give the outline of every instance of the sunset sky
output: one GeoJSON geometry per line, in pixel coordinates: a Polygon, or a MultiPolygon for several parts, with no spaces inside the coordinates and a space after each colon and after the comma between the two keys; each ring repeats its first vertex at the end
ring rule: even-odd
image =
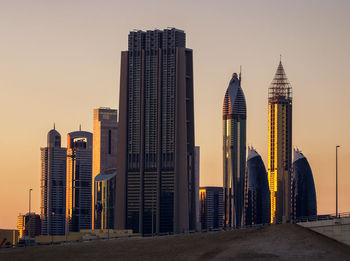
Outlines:
{"type": "Polygon", "coordinates": [[[46,134],[56,122],[56,129],[62,134],[62,145],[66,146],[67,132],[78,130],[80,123],[83,130],[92,131],[93,109],[99,107],[118,108],[119,98],[120,52],[127,49],[127,38],[129,31],[173,27],[185,30],[187,39],[187,47],[193,49],[194,61],[195,119],[196,145],[201,146],[201,185],[222,186],[222,104],[225,92],[233,72],[238,72],[242,64],[242,86],[247,102],[247,145],[253,145],[267,164],[267,100],[268,88],[276,71],[281,54],[284,68],[293,88],[293,146],[297,146],[307,158],[313,171],[317,194],[318,214],[335,213],[335,146],[339,144],[339,212],[350,212],[350,166],[347,162],[350,156],[350,1],[346,0],[249,1],[221,0],[214,1],[202,0],[189,1],[181,0],[130,0],[126,1],[110,0],[30,0],[0,0],[0,108],[1,116],[0,139],[0,228],[15,228],[18,214],[28,212],[28,189],[32,188],[32,210],[40,214],[40,147],[46,147],[46,134]]]}

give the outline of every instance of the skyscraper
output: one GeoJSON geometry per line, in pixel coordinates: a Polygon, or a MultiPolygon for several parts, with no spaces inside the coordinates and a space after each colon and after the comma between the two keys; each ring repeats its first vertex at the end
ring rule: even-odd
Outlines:
{"type": "Polygon", "coordinates": [[[176,233],[195,228],[195,202],[194,169],[194,119],[193,96],[193,73],[192,50],[186,48],[185,33],[180,30],[173,28],[163,30],[145,31],[134,31],[129,33],[128,50],[121,53],[121,73],[120,90],[118,142],[117,193],[116,222],[117,228],[126,228],[143,234],[164,233],[171,232],[176,233]]]}
{"type": "Polygon", "coordinates": [[[200,211],[201,229],[209,231],[215,229],[221,230],[223,227],[223,187],[201,187],[199,191],[200,205],[200,211]]]}
{"type": "Polygon", "coordinates": [[[314,181],[312,171],[306,157],[304,156],[302,152],[295,148],[294,153],[293,169],[292,178],[292,220],[295,221],[301,217],[312,216],[317,215],[317,208],[316,193],[314,181]]]}
{"type": "MultiPolygon", "coordinates": [[[[94,109],[93,118],[93,173],[92,178],[94,182],[96,176],[106,170],[112,168],[116,169],[117,165],[117,133],[118,129],[117,114],[117,110],[112,109],[108,108],[100,108],[94,109]]],[[[94,194],[95,196],[94,190],[95,186],[93,184],[92,189],[92,195],[93,199],[92,208],[92,227],[94,230],[95,210],[96,204],[94,194]]],[[[109,228],[113,228],[113,226],[109,228]]]]}
{"type": "Polygon", "coordinates": [[[280,62],[277,71],[269,89],[268,100],[268,172],[269,184],[271,195],[271,222],[274,223],[288,222],[290,218],[290,192],[291,180],[292,146],[292,88],[288,80],[281,62],[280,62]]]}
{"type": "Polygon", "coordinates": [[[42,235],[65,235],[66,195],[66,153],[67,149],[61,147],[61,136],[54,128],[47,133],[47,147],[41,148],[41,216],[41,231],[42,235]]]}
{"type": "Polygon", "coordinates": [[[67,134],[67,189],[66,200],[67,198],[66,209],[67,220],[69,227],[69,231],[76,232],[80,231],[82,229],[91,229],[92,207],[92,133],[84,131],[76,131],[67,134]]]}
{"type": "Polygon", "coordinates": [[[224,227],[233,227],[238,228],[242,226],[243,222],[244,196],[245,171],[246,161],[246,104],[244,94],[241,88],[241,79],[234,73],[226,92],[223,104],[223,174],[224,196],[224,227]]]}
{"type": "Polygon", "coordinates": [[[116,169],[108,169],[103,171],[94,178],[94,202],[95,200],[94,209],[95,213],[94,218],[94,229],[114,229],[115,206],[115,202],[116,174],[116,169]]]}
{"type": "Polygon", "coordinates": [[[246,196],[245,209],[245,225],[264,224],[270,223],[271,214],[270,207],[270,193],[267,174],[265,167],[260,155],[256,151],[253,147],[248,147],[247,168],[246,196]]]}

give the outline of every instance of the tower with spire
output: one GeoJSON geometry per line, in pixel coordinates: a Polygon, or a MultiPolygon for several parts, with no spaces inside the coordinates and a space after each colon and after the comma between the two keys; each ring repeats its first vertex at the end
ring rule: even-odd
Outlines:
{"type": "Polygon", "coordinates": [[[271,223],[284,223],[290,221],[290,199],[292,154],[292,88],[285,73],[281,60],[280,61],[275,76],[269,88],[268,103],[268,178],[271,195],[271,223]]]}
{"type": "Polygon", "coordinates": [[[223,105],[223,176],[224,198],[224,228],[232,227],[237,228],[243,226],[244,195],[246,156],[246,103],[243,91],[241,87],[241,77],[234,73],[225,94],[223,105]]]}

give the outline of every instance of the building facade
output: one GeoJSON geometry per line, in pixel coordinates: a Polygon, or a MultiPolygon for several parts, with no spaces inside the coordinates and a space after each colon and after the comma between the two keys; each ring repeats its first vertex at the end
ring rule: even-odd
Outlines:
{"type": "Polygon", "coordinates": [[[201,229],[209,231],[212,230],[221,230],[223,227],[223,187],[201,187],[199,191],[200,205],[200,213],[201,229]]]}
{"type": "Polygon", "coordinates": [[[47,147],[41,148],[41,216],[41,231],[42,235],[65,235],[66,202],[66,157],[67,149],[61,147],[61,135],[54,129],[49,131],[47,138],[47,147]]]}
{"type": "Polygon", "coordinates": [[[92,221],[91,223],[92,215],[92,133],[84,131],[76,131],[67,134],[67,178],[66,211],[68,227],[69,231],[78,232],[82,229],[91,229],[92,221]]]}
{"type": "Polygon", "coordinates": [[[30,239],[40,235],[41,233],[41,220],[40,215],[33,213],[28,213],[24,215],[19,215],[17,218],[17,229],[19,233],[19,238],[28,237],[30,234],[30,239]]]}
{"type": "Polygon", "coordinates": [[[317,215],[317,206],[316,193],[312,170],[309,164],[307,159],[302,152],[295,148],[294,153],[293,167],[292,178],[292,211],[291,209],[292,219],[294,222],[298,219],[302,217],[313,216],[317,215]]]}
{"type": "Polygon", "coordinates": [[[269,224],[271,216],[270,201],[270,193],[267,174],[265,166],[261,157],[253,147],[248,148],[247,167],[246,195],[245,198],[245,225],[248,226],[258,224],[269,224]]]}
{"type": "Polygon", "coordinates": [[[290,202],[291,196],[290,192],[291,184],[292,144],[292,88],[288,80],[281,62],[280,62],[273,80],[269,89],[268,106],[268,172],[269,184],[271,195],[271,223],[281,223],[289,222],[290,218],[290,202]]]}
{"type": "Polygon", "coordinates": [[[94,225],[95,223],[94,229],[114,229],[115,205],[116,173],[116,169],[107,169],[102,172],[95,177],[94,182],[94,201],[95,203],[94,208],[95,214],[94,219],[94,225]]]}
{"type": "MultiPolygon", "coordinates": [[[[100,108],[94,109],[93,116],[93,173],[92,177],[95,181],[96,176],[105,170],[117,167],[117,133],[118,129],[117,114],[117,110],[108,108],[100,108]]],[[[97,217],[96,218],[95,208],[96,204],[94,194],[95,196],[94,190],[95,186],[92,186],[93,203],[92,204],[92,229],[95,229],[94,221],[97,217]]]]}
{"type": "Polygon", "coordinates": [[[143,234],[166,233],[176,233],[194,229],[195,221],[194,150],[194,119],[193,96],[193,73],[192,50],[186,48],[185,32],[174,28],[170,29],[149,31],[134,31],[129,33],[128,50],[121,53],[121,71],[119,112],[118,147],[116,228],[126,228],[143,234]]]}
{"type": "Polygon", "coordinates": [[[226,92],[223,104],[223,176],[224,198],[224,227],[226,228],[233,227],[238,228],[242,226],[243,222],[244,200],[245,167],[246,165],[246,104],[244,94],[241,87],[241,78],[234,73],[226,92]]]}

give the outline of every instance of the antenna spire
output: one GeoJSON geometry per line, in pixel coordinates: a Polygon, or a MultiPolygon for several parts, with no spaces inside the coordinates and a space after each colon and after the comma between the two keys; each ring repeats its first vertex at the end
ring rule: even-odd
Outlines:
{"type": "Polygon", "coordinates": [[[241,75],[242,69],[242,65],[240,65],[240,70],[239,77],[241,83],[241,75]]]}
{"type": "Polygon", "coordinates": [[[79,131],[81,131],[81,123],[79,126],[79,131]]]}
{"type": "Polygon", "coordinates": [[[280,53],[280,61],[281,63],[282,56],[280,53]]]}
{"type": "Polygon", "coordinates": [[[55,123],[54,121],[53,128],[55,131],[55,123]]]}

